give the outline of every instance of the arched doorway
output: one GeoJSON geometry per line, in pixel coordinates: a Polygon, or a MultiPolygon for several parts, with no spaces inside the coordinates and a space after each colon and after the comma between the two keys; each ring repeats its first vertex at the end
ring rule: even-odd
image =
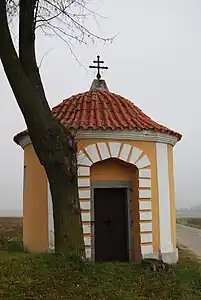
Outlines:
{"type": "Polygon", "coordinates": [[[90,176],[92,193],[91,202],[91,215],[92,237],[92,259],[96,261],[121,261],[136,260],[140,259],[140,237],[139,218],[138,195],[138,170],[135,166],[116,158],[111,158],[96,163],[91,166],[91,172],[90,176]]]}
{"type": "MultiPolygon", "coordinates": [[[[111,158],[110,162],[115,160],[126,166],[127,171],[120,171],[121,176],[127,174],[130,164],[130,168],[139,169],[132,174],[139,174],[136,179],[139,185],[139,189],[138,190],[131,188],[128,178],[121,181],[128,186],[115,186],[118,188],[127,188],[127,194],[130,200],[133,197],[139,201],[132,201],[132,216],[134,211],[136,212],[135,218],[136,222],[131,220],[127,223],[132,225],[132,232],[130,229],[129,259],[140,259],[141,255],[144,257],[153,253],[152,224],[152,203],[151,180],[151,164],[147,155],[140,149],[127,143],[113,142],[108,141],[89,145],[81,149],[78,154],[78,188],[81,212],[82,225],[85,249],[86,259],[95,260],[95,253],[93,227],[93,208],[92,210],[94,187],[92,181],[96,179],[91,177],[91,172],[93,165],[99,162],[104,162],[111,158]],[[140,228],[140,247],[138,242],[139,238],[139,226],[140,228]],[[137,218],[139,218],[139,222],[137,222],[137,218]],[[133,243],[134,238],[135,236],[135,242],[133,243]]],[[[48,226],[49,248],[52,252],[54,248],[54,237],[53,214],[51,196],[50,190],[48,186],[48,226]]],[[[106,181],[112,169],[112,176],[117,173],[117,169],[108,168],[107,174],[103,173],[102,179],[106,181]]]]}

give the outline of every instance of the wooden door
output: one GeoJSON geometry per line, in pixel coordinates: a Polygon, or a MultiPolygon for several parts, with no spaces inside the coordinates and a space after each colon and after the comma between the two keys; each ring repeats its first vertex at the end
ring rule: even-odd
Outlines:
{"type": "Polygon", "coordinates": [[[95,233],[95,261],[125,261],[129,260],[128,249],[128,224],[127,193],[127,188],[98,188],[94,190],[95,233]]]}

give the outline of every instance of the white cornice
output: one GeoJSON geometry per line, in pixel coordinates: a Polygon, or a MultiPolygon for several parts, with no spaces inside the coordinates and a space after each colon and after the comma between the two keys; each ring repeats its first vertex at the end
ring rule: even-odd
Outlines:
{"type": "Polygon", "coordinates": [[[31,140],[28,134],[27,134],[23,136],[19,139],[18,144],[19,142],[19,144],[22,148],[23,149],[24,149],[26,145],[31,144],[32,144],[31,140]]]}
{"type": "MultiPolygon", "coordinates": [[[[142,131],[120,130],[115,130],[117,131],[109,130],[93,130],[87,129],[89,130],[79,130],[76,135],[76,139],[78,140],[85,139],[92,139],[125,140],[147,141],[148,141],[164,143],[169,144],[173,146],[178,142],[178,138],[169,134],[163,133],[159,133],[152,131],[142,131]]],[[[19,145],[24,149],[26,145],[31,144],[31,140],[28,134],[23,136],[19,139],[19,145]]]]}
{"type": "Polygon", "coordinates": [[[83,139],[95,139],[126,140],[147,141],[159,142],[163,143],[170,144],[173,146],[178,142],[178,138],[169,134],[164,133],[160,133],[152,131],[140,131],[122,130],[118,130],[114,131],[110,130],[79,130],[76,137],[78,140],[83,139]]]}

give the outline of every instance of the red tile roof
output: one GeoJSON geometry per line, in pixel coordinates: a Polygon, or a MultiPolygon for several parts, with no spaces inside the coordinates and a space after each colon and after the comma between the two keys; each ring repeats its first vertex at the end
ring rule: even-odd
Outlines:
{"type": "Polygon", "coordinates": [[[96,89],[90,91],[74,95],[64,101],[52,109],[54,117],[69,129],[99,129],[108,130],[106,129],[115,130],[136,130],[140,131],[145,130],[149,130],[162,133],[167,133],[176,137],[180,140],[182,135],[164,126],[157,123],[145,114],[130,101],[118,95],[105,90],[96,89]]]}
{"type": "MultiPolygon", "coordinates": [[[[182,135],[164,126],[157,123],[145,114],[130,101],[116,94],[109,92],[106,84],[104,80],[99,81],[95,80],[93,83],[90,91],[74,95],[64,101],[52,109],[53,116],[69,129],[85,129],[120,130],[135,130],[139,131],[146,130],[169,134],[174,136],[179,140],[181,139],[182,135]]],[[[14,140],[18,145],[20,138],[28,134],[27,129],[25,131],[21,132],[14,136],[14,140]]]]}

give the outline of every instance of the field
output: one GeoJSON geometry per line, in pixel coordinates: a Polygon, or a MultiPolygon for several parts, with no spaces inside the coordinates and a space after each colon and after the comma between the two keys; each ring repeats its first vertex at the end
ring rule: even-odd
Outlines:
{"type": "Polygon", "coordinates": [[[201,218],[195,218],[185,217],[181,217],[177,219],[177,223],[184,225],[186,225],[191,227],[200,228],[201,230],[201,218]]]}
{"type": "Polygon", "coordinates": [[[9,239],[13,239],[13,238],[19,241],[20,243],[22,240],[22,218],[18,217],[10,217],[12,218],[6,217],[0,217],[0,242],[4,241],[2,240],[8,241],[9,239]]]}
{"type": "Polygon", "coordinates": [[[19,218],[0,218],[0,235],[1,239],[0,254],[0,300],[13,299],[17,300],[40,299],[54,300],[58,299],[75,300],[146,300],[171,300],[175,299],[196,300],[201,299],[201,266],[193,256],[185,250],[180,250],[180,262],[172,268],[166,270],[152,271],[143,264],[123,263],[110,263],[96,264],[82,261],[76,257],[62,256],[60,255],[23,253],[21,244],[22,236],[22,220],[19,218]]]}

